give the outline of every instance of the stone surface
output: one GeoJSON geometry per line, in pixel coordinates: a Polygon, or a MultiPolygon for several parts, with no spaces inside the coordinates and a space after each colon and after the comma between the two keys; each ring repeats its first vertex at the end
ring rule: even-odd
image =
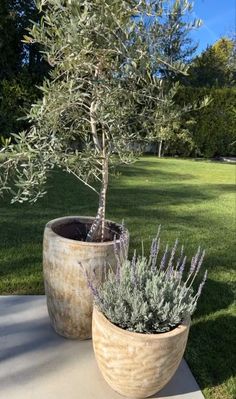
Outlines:
{"type": "Polygon", "coordinates": [[[190,321],[182,324],[173,330],[162,334],[139,334],[124,330],[116,326],[107,320],[101,312],[94,308],[93,314],[92,331],[93,346],[98,365],[104,378],[111,387],[117,392],[125,396],[136,399],[140,399],[148,397],[160,391],[172,378],[179,366],[184,354],[188,336],[190,321]]]}
{"type": "MultiPolygon", "coordinates": [[[[111,389],[104,380],[97,366],[93,352],[91,340],[85,341],[78,341],[68,340],[56,334],[51,327],[46,306],[46,300],[44,296],[7,296],[0,298],[0,399],[121,399],[122,397],[111,389]]],[[[151,397],[155,399],[204,399],[185,361],[182,362],[175,375],[167,386],[161,392],[151,397]]]]}

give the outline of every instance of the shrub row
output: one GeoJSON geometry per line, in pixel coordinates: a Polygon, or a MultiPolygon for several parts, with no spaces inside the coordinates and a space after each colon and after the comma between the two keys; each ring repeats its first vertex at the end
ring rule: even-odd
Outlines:
{"type": "Polygon", "coordinates": [[[25,116],[26,112],[30,107],[32,103],[36,101],[40,94],[39,90],[35,86],[35,82],[33,78],[26,73],[22,72],[16,76],[9,79],[4,79],[0,81],[0,136],[9,137],[12,133],[16,133],[28,127],[26,122],[23,120],[18,119],[25,116]]]}
{"type": "MultiPolygon", "coordinates": [[[[176,102],[180,105],[201,101],[204,96],[209,96],[212,101],[208,106],[199,111],[195,111],[189,116],[194,118],[195,123],[188,126],[191,140],[182,140],[181,135],[175,136],[175,140],[169,143],[165,151],[165,155],[194,156],[212,157],[236,155],[236,88],[225,88],[217,89],[201,88],[181,87],[176,96],[176,102]]],[[[13,132],[17,132],[22,129],[26,128],[25,121],[20,121],[17,119],[23,115],[25,110],[29,109],[31,103],[35,101],[39,95],[39,91],[35,87],[34,83],[28,77],[23,74],[22,75],[9,81],[4,79],[0,83],[0,136],[8,137],[13,132]]],[[[183,126],[188,115],[183,115],[182,119],[183,126]]]]}
{"type": "MultiPolygon", "coordinates": [[[[236,88],[226,88],[218,89],[198,88],[182,87],[176,96],[177,103],[181,105],[191,103],[194,101],[200,101],[205,96],[209,96],[211,99],[211,103],[207,106],[198,111],[194,111],[192,115],[195,121],[189,128],[190,133],[193,140],[194,146],[186,147],[186,143],[176,143],[169,148],[170,155],[190,155],[194,156],[198,155],[206,157],[228,156],[236,155],[236,88]]],[[[183,124],[186,117],[187,116],[183,116],[183,124]]]]}

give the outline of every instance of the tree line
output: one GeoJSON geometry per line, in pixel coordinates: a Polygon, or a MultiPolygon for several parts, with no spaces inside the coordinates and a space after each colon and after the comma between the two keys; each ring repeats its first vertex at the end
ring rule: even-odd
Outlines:
{"type": "MultiPolygon", "coordinates": [[[[161,21],[162,33],[159,38],[163,42],[158,44],[163,50],[163,56],[166,60],[166,67],[162,64],[155,72],[163,83],[163,104],[156,109],[154,104],[149,105],[156,113],[156,129],[153,129],[153,141],[158,144],[159,155],[202,156],[232,155],[235,151],[235,109],[236,91],[235,86],[236,72],[235,39],[223,37],[196,57],[197,44],[193,43],[189,34],[192,28],[183,18],[184,1],[178,1],[175,13],[166,13],[166,18],[161,21]],[[174,62],[186,65],[186,74],[177,74],[168,66],[168,62],[174,62]],[[206,95],[212,100],[204,107],[187,107],[195,101],[199,104],[206,95]],[[184,106],[187,112],[181,112],[184,106]]],[[[43,58],[40,47],[34,43],[28,43],[24,40],[32,21],[40,21],[40,14],[37,10],[33,0],[1,0],[0,19],[0,136],[7,137],[28,127],[23,117],[33,103],[43,94],[38,88],[42,83],[45,77],[50,79],[50,72],[52,68],[43,58]]],[[[152,23],[147,18],[147,29],[151,29],[152,23]]],[[[191,3],[187,12],[192,13],[191,3]]]]}

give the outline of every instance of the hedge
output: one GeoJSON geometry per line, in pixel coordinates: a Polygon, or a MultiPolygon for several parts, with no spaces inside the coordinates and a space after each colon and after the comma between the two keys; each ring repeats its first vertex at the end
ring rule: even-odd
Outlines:
{"type": "Polygon", "coordinates": [[[40,94],[39,90],[35,86],[35,82],[32,77],[25,73],[19,73],[18,76],[14,77],[10,79],[4,79],[0,81],[0,136],[9,137],[12,133],[16,133],[22,130],[27,128],[27,123],[19,118],[24,117],[27,111],[31,106],[32,103],[36,101],[40,94]]]}
{"type": "MultiPolygon", "coordinates": [[[[191,125],[189,129],[195,146],[194,153],[188,155],[198,155],[206,157],[229,156],[236,156],[236,88],[209,89],[205,88],[199,88],[181,87],[181,88],[176,96],[176,101],[181,105],[185,103],[191,103],[194,101],[200,101],[205,96],[209,96],[212,100],[210,104],[198,111],[193,112],[193,116],[195,120],[195,124],[191,125]]],[[[186,152],[186,147],[182,149],[186,152]]],[[[177,155],[187,155],[183,153],[177,155]]]]}
{"type": "MultiPolygon", "coordinates": [[[[201,88],[181,87],[176,96],[176,102],[180,105],[201,101],[205,96],[209,96],[212,100],[210,104],[206,107],[187,116],[194,118],[195,123],[187,127],[190,133],[190,140],[182,140],[181,135],[176,135],[174,141],[169,143],[165,151],[165,155],[194,156],[212,157],[223,156],[236,156],[236,88],[223,88],[219,89],[201,88]]],[[[19,74],[19,76],[11,80],[4,80],[0,81],[0,136],[8,137],[12,132],[16,132],[27,127],[24,121],[19,121],[18,118],[24,115],[25,111],[29,108],[32,102],[36,101],[40,94],[33,81],[27,74],[19,74]]],[[[182,124],[184,128],[186,116],[183,116],[182,124]]]]}

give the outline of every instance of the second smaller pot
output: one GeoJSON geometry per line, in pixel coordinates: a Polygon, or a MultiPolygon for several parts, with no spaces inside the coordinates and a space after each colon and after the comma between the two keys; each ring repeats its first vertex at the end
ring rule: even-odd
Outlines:
{"type": "Polygon", "coordinates": [[[116,326],[112,323],[94,306],[93,314],[92,331],[93,345],[96,359],[101,372],[107,383],[117,392],[122,395],[132,398],[145,398],[154,394],[159,391],[168,383],[175,373],[180,363],[184,353],[188,337],[190,321],[184,323],[169,332],[157,334],[144,334],[127,331],[116,326]]]}

